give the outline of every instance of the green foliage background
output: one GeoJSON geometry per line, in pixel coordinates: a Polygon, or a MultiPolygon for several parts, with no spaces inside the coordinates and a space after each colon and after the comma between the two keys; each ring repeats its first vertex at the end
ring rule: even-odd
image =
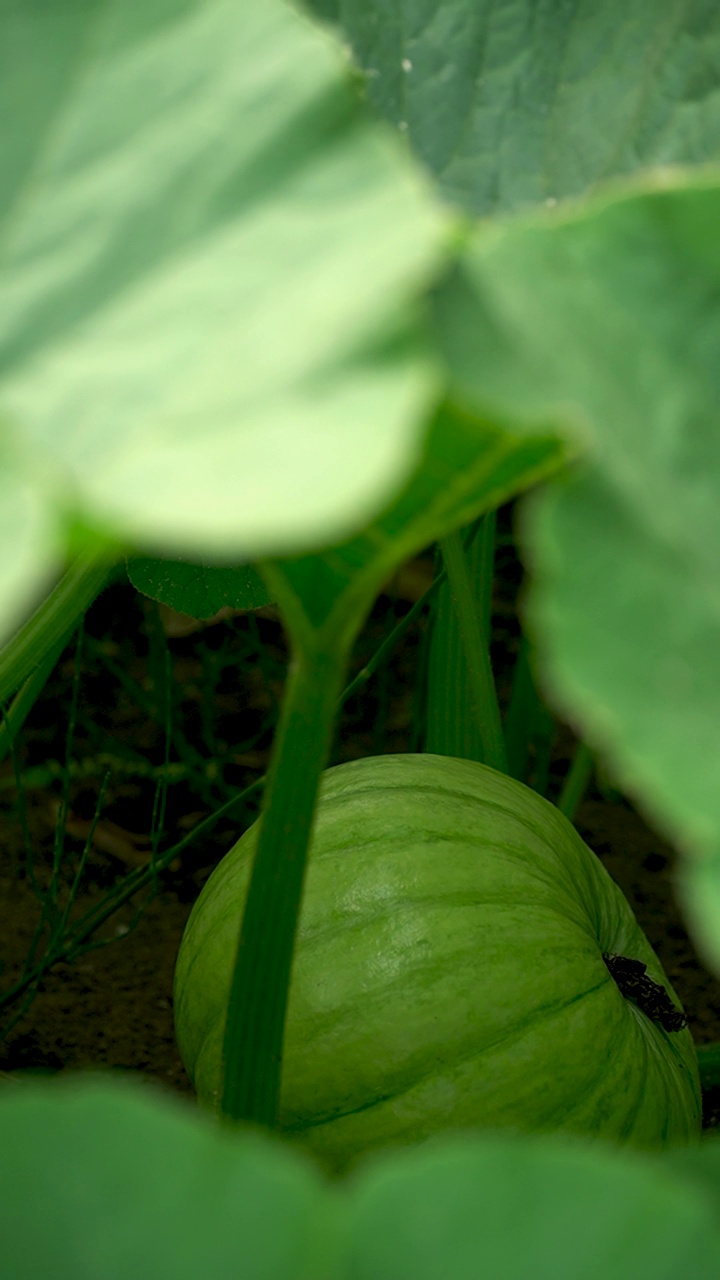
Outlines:
{"type": "MultiPolygon", "coordinates": [[[[534,582],[527,613],[547,693],[686,854],[682,887],[695,934],[711,964],[720,965],[719,641],[718,238],[720,207],[720,14],[711,0],[613,0],[599,7],[586,0],[342,0],[317,4],[326,28],[277,0],[5,0],[0,9],[0,600],[5,695],[36,674],[78,615],[68,606],[50,635],[42,602],[67,567],[131,556],[177,600],[203,570],[257,561],[269,595],[279,600],[299,659],[298,707],[327,658],[327,707],[315,707],[317,760],[308,762],[297,841],[306,839],[334,698],[351,641],[383,578],[407,556],[542,480],[524,508],[524,540],[534,582]],[[171,560],[186,563],[172,586],[171,560]]],[[[700,1277],[717,1273],[716,1154],[701,1154],[689,1175],[593,1154],[486,1148],[457,1156],[476,1199],[457,1200],[453,1156],[428,1156],[429,1204],[459,1205],[452,1233],[417,1212],[424,1162],[370,1174],[352,1209],[326,1197],[316,1240],[272,1259],[244,1241],[247,1275],[338,1274],[348,1214],[361,1213],[352,1262],[355,1275],[467,1273],[476,1256],[470,1210],[524,1181],[523,1233],[502,1231],[503,1212],[487,1209],[478,1246],[493,1275],[672,1276],[681,1265],[700,1277]],[[568,1204],[583,1234],[567,1234],[568,1204]]],[[[162,1117],[145,1099],[52,1101],[30,1091],[19,1104],[2,1099],[9,1231],[49,1214],[57,1231],[10,1237],[13,1274],[83,1275],[79,1247],[99,1167],[121,1208],[86,1258],[109,1276],[143,1257],[147,1274],[192,1271],[192,1214],[212,1187],[229,1187],[247,1153],[178,1113],[162,1117]],[[168,1210],[157,1208],[189,1161],[137,1167],[137,1150],[173,1147],[189,1152],[194,1142],[207,1151],[168,1210]],[[67,1150],[86,1153],[66,1178],[67,1150]]],[[[219,1250],[216,1274],[237,1269],[235,1222],[222,1214],[202,1259],[219,1250]]],[[[272,1190],[262,1220],[290,1221],[272,1190]]],[[[275,1148],[272,1177],[295,1178],[275,1148]]],[[[274,783],[281,822],[282,763],[274,783]]]]}

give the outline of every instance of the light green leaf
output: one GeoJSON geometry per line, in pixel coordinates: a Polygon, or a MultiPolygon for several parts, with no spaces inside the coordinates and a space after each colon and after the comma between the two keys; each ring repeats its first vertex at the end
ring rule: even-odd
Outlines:
{"type": "Polygon", "coordinates": [[[596,5],[569,0],[540,4],[535,0],[398,0],[391,6],[384,0],[313,0],[313,8],[338,20],[367,79],[367,95],[384,115],[404,130],[418,156],[431,168],[445,197],[475,213],[485,215],[577,195],[607,179],[659,164],[682,163],[702,164],[720,157],[720,10],[706,0],[658,5],[656,0],[608,0],[596,5]]]}
{"type": "Polygon", "coordinates": [[[202,1121],[191,1108],[151,1088],[122,1087],[111,1081],[90,1083],[75,1079],[50,1086],[26,1085],[5,1090],[0,1103],[0,1233],[3,1243],[2,1275],[8,1280],[123,1280],[196,1279],[201,1275],[224,1280],[312,1280],[324,1278],[323,1255],[332,1242],[333,1204],[314,1167],[259,1134],[228,1132],[202,1121]]]}
{"type": "Polygon", "coordinates": [[[212,618],[223,608],[254,610],[273,602],[260,576],[252,565],[224,566],[208,565],[201,561],[194,563],[143,558],[134,558],[127,561],[128,578],[141,593],[193,618],[206,620],[212,618]]]}
{"type": "Polygon", "coordinates": [[[712,1199],[655,1164],[598,1147],[486,1137],[474,1142],[438,1145],[367,1169],[356,1184],[352,1274],[355,1280],[433,1280],[446,1276],[456,1280],[476,1280],[480,1275],[497,1280],[673,1280],[684,1274],[696,1280],[712,1280],[720,1265],[720,1242],[712,1199]]]}
{"type": "MultiPolygon", "coordinates": [[[[535,567],[537,581],[528,601],[529,617],[542,640],[541,662],[546,688],[593,745],[607,755],[625,788],[689,857],[680,878],[696,941],[712,966],[720,968],[720,771],[718,655],[720,651],[720,590],[709,557],[720,556],[720,541],[699,509],[693,522],[690,497],[678,472],[677,498],[667,516],[665,535],[619,495],[600,473],[587,471],[572,484],[549,491],[527,511],[526,532],[529,560],[535,567]],[[684,508],[690,521],[683,537],[673,536],[673,524],[684,508]]],[[[713,477],[720,505],[720,471],[713,477]]]]}
{"type": "Polygon", "coordinates": [[[446,404],[435,417],[428,434],[423,460],[396,500],[359,535],[318,554],[282,560],[269,566],[271,591],[276,589],[279,576],[291,587],[287,597],[282,589],[278,597],[295,642],[301,644],[304,633],[309,639],[324,628],[334,635],[348,629],[353,634],[384,582],[405,561],[432,542],[557,471],[570,453],[553,428],[541,429],[530,439],[446,404]]]}
{"type": "Polygon", "coordinates": [[[107,0],[59,7],[7,0],[0,15],[0,153],[5,160],[0,226],[0,413],[10,425],[30,468],[40,465],[52,477],[56,521],[75,517],[145,552],[255,558],[345,535],[371,517],[403,481],[419,455],[419,422],[436,393],[437,374],[420,332],[414,299],[442,260],[447,223],[400,141],[364,113],[340,47],[281,0],[107,0]]]}
{"type": "Polygon", "coordinates": [[[529,603],[530,622],[540,637],[545,683],[557,704],[596,748],[608,755],[620,780],[680,846],[698,858],[703,890],[688,884],[705,948],[720,965],[720,687],[717,656],[720,651],[720,316],[720,189],[710,178],[694,183],[666,173],[655,190],[603,199],[557,216],[535,217],[477,233],[456,278],[438,298],[438,322],[458,392],[479,410],[509,418],[531,433],[553,419],[585,447],[588,461],[574,483],[551,489],[529,511],[526,551],[537,582],[529,603]]]}

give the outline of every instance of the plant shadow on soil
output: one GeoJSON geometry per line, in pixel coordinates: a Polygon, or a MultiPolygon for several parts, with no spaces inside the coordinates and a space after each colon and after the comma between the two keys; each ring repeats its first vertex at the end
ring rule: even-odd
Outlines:
{"type": "MultiPolygon", "coordinates": [[[[170,754],[179,778],[168,786],[160,850],[171,847],[222,802],[260,777],[266,768],[287,658],[282,628],[273,609],[229,616],[201,628],[148,602],[126,584],[106,590],[87,615],[81,660],[78,706],[72,749],[78,775],[70,778],[66,846],[58,896],[64,902],[92,820],[103,772],[111,771],[106,797],[71,919],[96,906],[128,873],[146,862],[156,781],[136,773],[160,768],[165,762],[167,702],[163,681],[165,639],[172,669],[172,747],[170,754]]],[[[118,908],[94,937],[104,943],[48,970],[24,1010],[21,1001],[0,1009],[0,1022],[8,1031],[0,1050],[0,1077],[7,1085],[28,1075],[73,1070],[113,1070],[140,1074],[179,1094],[193,1095],[173,1040],[172,981],[178,945],[191,907],[212,869],[257,813],[254,798],[159,874],[156,888],[118,908]]],[[[0,995],[19,979],[38,927],[41,894],[50,880],[77,649],[73,643],[61,658],[21,736],[16,760],[0,764],[0,807],[4,837],[0,859],[0,995]],[[21,804],[15,780],[15,766],[23,777],[21,804]]],[[[621,794],[592,784],[576,816],[577,829],[625,893],[685,1007],[696,1044],[720,1041],[720,980],[704,969],[690,941],[673,893],[675,854],[621,794]]],[[[337,731],[333,763],[375,753],[419,750],[417,688],[427,616],[408,630],[387,665],[346,705],[337,731]]],[[[512,543],[510,509],[501,512],[493,618],[492,658],[503,704],[520,639],[516,603],[522,572],[512,543]]],[[[430,552],[405,567],[380,598],[356,646],[351,675],[359,671],[432,580],[433,562],[430,552]]],[[[556,799],[575,743],[569,728],[557,725],[550,771],[550,796],[556,799]]],[[[705,1094],[705,1127],[720,1125],[720,1088],[705,1094]]]]}

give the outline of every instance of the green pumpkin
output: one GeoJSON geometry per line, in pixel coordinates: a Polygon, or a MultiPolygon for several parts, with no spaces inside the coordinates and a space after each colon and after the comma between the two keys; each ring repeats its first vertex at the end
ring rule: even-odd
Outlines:
{"type": "MultiPolygon", "coordinates": [[[[702,1120],[696,1052],[688,1029],[668,1030],[620,991],[603,956],[622,956],[646,966],[649,979],[665,988],[668,1010],[680,1005],[620,889],[559,810],[522,784],[477,763],[430,755],[396,755],[363,759],[328,770],[323,778],[290,988],[283,1066],[281,1125],[334,1169],[345,1169],[360,1156],[380,1147],[418,1142],[442,1132],[479,1127],[589,1135],[648,1149],[696,1141],[702,1120]]],[[[258,825],[247,831],[212,874],[193,909],[182,940],[175,976],[175,1016],[179,1049],[202,1104],[217,1108],[221,1086],[221,1051],[231,971],[258,825]]]]}

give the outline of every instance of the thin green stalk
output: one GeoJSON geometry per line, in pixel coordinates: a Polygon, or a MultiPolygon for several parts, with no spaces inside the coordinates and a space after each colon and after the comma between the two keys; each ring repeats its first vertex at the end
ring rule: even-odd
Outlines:
{"type": "Polygon", "coordinates": [[[470,580],[460,532],[455,532],[442,539],[440,545],[456,615],[459,634],[461,639],[468,684],[468,695],[471,700],[482,745],[483,761],[500,772],[507,772],[507,761],[497,696],[490,659],[489,646],[489,630],[485,624],[482,611],[487,609],[487,600],[477,595],[470,580]]]}
{"type": "Polygon", "coordinates": [[[573,821],[577,808],[583,797],[591,777],[593,768],[593,761],[591,753],[584,743],[580,743],[577,748],[556,806],[569,820],[573,821]]]}
{"type": "Polygon", "coordinates": [[[44,659],[26,679],[8,707],[3,713],[2,723],[0,723],[0,761],[5,759],[50,676],[65,646],[64,638],[51,648],[44,659]]]}
{"type": "MultiPolygon", "coordinates": [[[[60,873],[65,853],[65,832],[67,817],[70,807],[70,782],[69,773],[66,766],[63,782],[59,820],[56,827],[53,854],[53,868],[49,894],[52,918],[56,913],[60,873]]],[[[76,727],[80,686],[81,665],[84,635],[84,618],[82,618],[77,632],[70,708],[66,736],[65,762],[67,767],[72,755],[72,746],[76,727]]]]}
{"type": "Polygon", "coordinates": [[[129,874],[119,887],[110,892],[104,900],[92,909],[71,928],[71,950],[76,950],[108,919],[123,905],[138,893],[153,883],[155,874],[165,869],[191,845],[206,837],[220,820],[230,814],[235,807],[265,786],[264,776],[257,779],[240,793],[228,800],[210,814],[177,843],[156,857],[154,867],[151,859],[146,866],[137,869],[129,874]]]}
{"type": "MultiPolygon", "coordinates": [[[[67,815],[69,811],[70,777],[67,769],[64,776],[59,815],[54,838],[52,871],[49,885],[45,893],[39,920],[28,950],[22,977],[26,977],[33,964],[45,927],[49,929],[52,940],[59,935],[58,926],[62,916],[58,904],[60,873],[64,856],[67,815]]],[[[81,621],[77,637],[70,711],[66,736],[66,765],[70,760],[76,723],[79,694],[81,659],[84,627],[81,621]]]]}
{"type": "Polygon", "coordinates": [[[120,886],[110,891],[103,900],[68,928],[64,938],[56,940],[52,949],[26,971],[24,976],[0,995],[0,1009],[11,1004],[33,984],[39,981],[59,961],[72,960],[89,948],[86,944],[97,930],[128,901],[153,883],[155,873],[163,870],[191,844],[209,834],[213,827],[236,806],[264,786],[264,778],[259,778],[243,791],[212,813],[175,845],[157,857],[154,869],[151,862],[129,874],[120,886]]]}
{"type": "Polygon", "coordinates": [[[117,562],[110,562],[106,551],[73,563],[47,597],[18,632],[0,651],[0,704],[6,702],[46,658],[51,649],[62,648],[67,643],[81,618],[103,588],[118,571],[117,562]]]}
{"type": "MultiPolygon", "coordinates": [[[[380,667],[388,658],[407,630],[419,617],[447,580],[447,573],[442,567],[430,585],[383,641],[366,665],[361,669],[340,696],[338,709],[341,709],[350,698],[369,681],[380,667]]],[[[466,550],[473,540],[476,531],[474,526],[465,532],[463,545],[466,550]]]]}
{"type": "MultiPolygon", "coordinates": [[[[194,759],[189,764],[181,761],[151,766],[145,759],[131,760],[113,756],[106,752],[99,752],[94,757],[72,762],[67,766],[72,779],[93,778],[102,774],[109,766],[113,773],[127,774],[179,783],[204,772],[201,768],[195,768],[194,759]]],[[[368,661],[341,693],[338,703],[338,712],[351,697],[367,684],[393,651],[406,631],[420,616],[447,578],[442,570],[431,585],[397,624],[368,661]]],[[[67,767],[57,761],[49,760],[42,765],[32,766],[18,776],[24,790],[41,790],[64,776],[67,767]]],[[[140,700],[141,708],[151,717],[150,701],[144,697],[140,685],[129,679],[119,666],[103,655],[103,659],[112,673],[123,680],[123,685],[132,696],[140,700]]],[[[25,694],[24,686],[6,712],[6,718],[11,721],[11,734],[13,742],[22,727],[22,710],[19,704],[15,719],[15,706],[25,694]]],[[[16,787],[16,778],[0,778],[0,791],[16,787]]],[[[0,724],[0,761],[3,757],[3,743],[9,748],[4,724],[0,724]]],[[[98,652],[99,648],[91,636],[86,638],[90,652],[98,652]]],[[[227,802],[218,813],[222,814],[242,797],[236,797],[227,802]]],[[[39,680],[42,667],[27,682],[39,680]]],[[[58,657],[65,645],[61,644],[57,651],[58,657]]],[[[198,754],[200,765],[207,764],[198,754]]],[[[34,701],[41,690],[38,685],[34,701]]],[[[204,822],[196,831],[204,830],[204,822]]],[[[48,660],[51,670],[55,663],[48,660]]],[[[28,689],[28,699],[33,696],[28,689]]]]}
{"type": "MultiPolygon", "coordinates": [[[[151,868],[153,875],[153,891],[157,893],[159,886],[157,857],[160,836],[164,827],[168,788],[166,773],[160,775],[157,781],[154,795],[151,822],[151,868]]],[[[161,668],[162,678],[162,699],[164,703],[164,713],[165,744],[164,767],[166,771],[170,763],[170,753],[172,740],[173,714],[172,681],[171,661],[168,647],[165,644],[161,668]]]]}
{"type": "Polygon", "coordinates": [[[536,693],[529,665],[527,640],[523,636],[520,649],[514,668],[512,690],[505,720],[505,735],[509,775],[523,783],[527,782],[529,761],[530,731],[536,693]]]}
{"type": "Polygon", "coordinates": [[[410,713],[409,751],[414,754],[429,750],[427,741],[428,721],[428,707],[430,702],[431,682],[430,678],[433,635],[433,625],[427,625],[421,631],[416,673],[413,683],[410,713]]]}
{"type": "MultiPolygon", "coordinates": [[[[7,780],[10,784],[14,785],[18,793],[18,818],[22,835],[25,864],[25,871],[30,887],[40,903],[44,903],[44,894],[36,875],[33,860],[33,845],[29,827],[26,797],[21,782],[20,762],[16,748],[15,736],[10,731],[5,740],[12,762],[12,774],[7,780]]],[[[18,874],[16,868],[14,874],[18,874]]]]}
{"type": "MultiPolygon", "coordinates": [[[[179,757],[179,761],[185,768],[187,773],[194,781],[194,785],[204,802],[209,805],[217,803],[217,790],[212,779],[205,772],[206,762],[201,755],[188,740],[177,724],[173,734],[173,745],[179,757]]],[[[103,663],[110,673],[114,676],[140,709],[155,723],[159,722],[157,698],[145,692],[141,685],[117,662],[109,655],[101,651],[97,642],[91,639],[89,645],[90,652],[101,656],[103,663]]],[[[163,709],[163,722],[166,715],[163,709]]]]}
{"type": "Polygon", "coordinates": [[[25,997],[6,1024],[0,1028],[0,1045],[7,1040],[14,1029],[22,1020],[35,999],[42,976],[41,972],[23,983],[22,987],[25,997]]]}
{"type": "Polygon", "coordinates": [[[311,642],[296,656],[287,681],[247,900],[243,916],[236,961],[232,981],[224,1045],[225,1076],[221,1112],[231,1120],[244,1120],[275,1128],[278,1120],[282,1049],[288,987],[309,843],[322,770],[326,763],[347,655],[343,644],[323,651],[318,637],[316,648],[311,642]]]}
{"type": "MultiPolygon", "coordinates": [[[[28,969],[26,976],[0,995],[0,1009],[14,1002],[32,983],[40,980],[55,963],[72,959],[86,950],[90,939],[104,923],[131,899],[154,883],[158,874],[196,842],[205,838],[223,818],[230,815],[235,808],[264,787],[266,780],[263,775],[237,795],[225,801],[177,843],[125,877],[121,885],[113,888],[104,899],[68,928],[64,938],[56,940],[54,948],[28,969]]],[[[93,776],[109,766],[113,772],[131,772],[168,781],[182,781],[187,775],[187,767],[181,763],[150,766],[145,762],[128,761],[102,753],[95,759],[84,762],[72,762],[68,768],[55,761],[53,768],[37,766],[21,774],[19,779],[23,788],[44,787],[68,774],[71,778],[93,776]]],[[[340,710],[347,700],[372,677],[379,664],[385,659],[445,580],[443,571],[397,626],[338,699],[336,711],[340,710]]],[[[7,785],[13,785],[13,780],[8,778],[7,785]]]]}
{"type": "Polygon", "coordinates": [[[368,682],[393,651],[404,634],[416,620],[446,580],[446,575],[443,570],[382,642],[369,661],[357,674],[340,696],[338,710],[361,688],[368,682]]]}
{"type": "Polygon", "coordinates": [[[464,544],[463,548],[466,565],[470,556],[471,550],[474,550],[474,580],[478,614],[482,631],[486,639],[486,646],[489,646],[492,628],[492,610],[497,524],[497,511],[491,510],[484,514],[476,523],[476,535],[470,548],[464,544]]]}
{"type": "MultiPolygon", "coordinates": [[[[436,579],[445,578],[445,584],[438,596],[433,610],[427,648],[424,748],[427,752],[481,761],[486,759],[485,746],[480,723],[470,691],[471,681],[463,635],[458,624],[457,607],[445,570],[436,579]]],[[[482,634],[488,637],[491,633],[491,611],[495,548],[496,514],[493,510],[470,525],[463,535],[464,561],[482,634]]],[[[438,547],[438,563],[443,563],[438,547]]]]}
{"type": "Polygon", "coordinates": [[[78,894],[82,878],[92,847],[96,829],[101,815],[111,775],[109,771],[103,779],[97,800],[90,828],[80,857],[75,872],[68,896],[58,927],[55,932],[55,941],[61,943],[66,931],[70,913],[78,894]]]}
{"type": "Polygon", "coordinates": [[[14,788],[25,791],[43,790],[64,777],[67,771],[72,780],[93,779],[101,777],[108,767],[114,775],[130,775],[134,778],[164,779],[169,783],[178,783],[186,781],[190,770],[181,762],[172,762],[168,765],[153,766],[146,761],[139,762],[114,756],[107,752],[99,752],[96,756],[73,761],[67,766],[55,759],[49,759],[43,765],[31,766],[17,775],[0,778],[0,793],[14,788]]]}
{"type": "Polygon", "coordinates": [[[553,718],[540,698],[531,669],[529,644],[524,635],[515,666],[511,696],[505,720],[504,731],[507,753],[509,775],[526,784],[530,784],[531,748],[534,752],[533,787],[541,796],[546,794],[553,734],[555,728],[553,718]]]}
{"type": "MultiPolygon", "coordinates": [[[[127,902],[155,882],[157,875],[196,842],[205,838],[223,818],[230,815],[235,808],[264,787],[266,780],[263,775],[239,794],[225,801],[177,843],[125,877],[121,885],[112,889],[104,899],[68,928],[65,938],[57,940],[52,950],[29,968],[24,977],[0,995],[0,1009],[14,1002],[32,983],[40,980],[55,963],[72,959],[86,950],[89,941],[101,926],[127,902]]],[[[129,762],[102,754],[96,760],[88,761],[86,770],[76,762],[65,768],[58,762],[55,769],[39,766],[20,775],[23,787],[43,787],[67,774],[71,777],[93,776],[109,765],[115,773],[131,771],[166,780],[182,780],[188,772],[183,764],[142,767],[141,762],[129,762]]],[[[443,573],[396,627],[371,660],[339,697],[336,708],[337,712],[353,693],[370,679],[382,659],[389,653],[405,631],[419,615],[431,596],[445,579],[443,573]]]]}

